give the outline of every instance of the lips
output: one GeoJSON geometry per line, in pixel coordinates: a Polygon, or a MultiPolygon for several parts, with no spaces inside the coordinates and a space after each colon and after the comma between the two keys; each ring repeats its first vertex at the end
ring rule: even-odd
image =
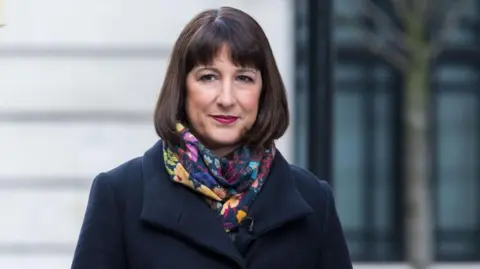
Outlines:
{"type": "Polygon", "coordinates": [[[222,124],[231,124],[238,120],[238,117],[232,116],[218,115],[213,116],[211,117],[216,120],[218,122],[222,124]]]}

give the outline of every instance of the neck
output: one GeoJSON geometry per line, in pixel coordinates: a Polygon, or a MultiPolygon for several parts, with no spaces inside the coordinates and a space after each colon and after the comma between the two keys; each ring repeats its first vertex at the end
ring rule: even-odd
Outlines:
{"type": "Polygon", "coordinates": [[[231,146],[227,147],[223,147],[219,148],[211,149],[212,153],[214,153],[217,157],[222,158],[228,155],[234,151],[236,147],[237,146],[231,146]]]}

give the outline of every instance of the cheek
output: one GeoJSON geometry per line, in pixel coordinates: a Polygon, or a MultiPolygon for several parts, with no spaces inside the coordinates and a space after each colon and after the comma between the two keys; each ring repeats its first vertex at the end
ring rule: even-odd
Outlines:
{"type": "Polygon", "coordinates": [[[189,90],[187,87],[187,93],[185,103],[185,107],[187,119],[194,129],[199,133],[203,133],[209,122],[208,119],[208,112],[211,108],[212,104],[212,100],[214,100],[214,96],[212,95],[212,91],[207,91],[201,87],[195,84],[193,84],[189,90]]]}
{"type": "MultiPolygon", "coordinates": [[[[202,100],[198,100],[198,96],[194,96],[196,95],[194,94],[187,96],[185,106],[186,110],[187,118],[190,123],[191,124],[196,125],[200,124],[200,118],[202,114],[203,107],[201,102],[200,101],[202,100]]],[[[194,127],[198,127],[200,126],[196,126],[194,127]]]]}
{"type": "MultiPolygon", "coordinates": [[[[199,117],[200,113],[199,113],[202,108],[201,95],[200,97],[198,91],[195,90],[195,88],[191,89],[187,88],[187,92],[185,102],[185,108],[187,119],[192,125],[198,125],[199,123],[199,117]]],[[[194,126],[197,127],[199,126],[194,126]]]]}
{"type": "Polygon", "coordinates": [[[215,91],[211,89],[211,86],[207,87],[204,85],[200,85],[197,83],[193,82],[191,83],[187,83],[186,106],[188,106],[190,111],[203,111],[208,109],[211,105],[215,98],[215,91]]]}
{"type": "Polygon", "coordinates": [[[258,110],[260,95],[259,93],[250,93],[243,96],[243,97],[241,101],[242,106],[246,113],[247,114],[251,117],[252,117],[256,118],[258,111],[258,110]]]}
{"type": "Polygon", "coordinates": [[[189,99],[187,98],[185,102],[185,110],[187,119],[191,124],[192,120],[193,122],[192,115],[195,115],[195,106],[191,103],[189,99]]]}

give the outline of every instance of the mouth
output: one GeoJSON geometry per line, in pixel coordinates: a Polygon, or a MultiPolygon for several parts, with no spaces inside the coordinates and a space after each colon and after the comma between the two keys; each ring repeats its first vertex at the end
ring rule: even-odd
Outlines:
{"type": "Polygon", "coordinates": [[[238,119],[239,118],[234,116],[220,115],[212,115],[211,117],[217,121],[218,123],[225,124],[231,124],[237,121],[238,119]]]}

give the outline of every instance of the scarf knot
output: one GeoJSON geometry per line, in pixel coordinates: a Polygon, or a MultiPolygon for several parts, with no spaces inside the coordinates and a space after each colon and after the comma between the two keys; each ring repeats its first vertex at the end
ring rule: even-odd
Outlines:
{"type": "Polygon", "coordinates": [[[182,124],[178,123],[176,127],[184,142],[184,146],[169,146],[163,141],[164,164],[168,173],[173,181],[184,185],[203,195],[206,199],[208,204],[222,216],[225,231],[231,233],[233,228],[237,227],[247,215],[248,211],[263,185],[269,173],[271,164],[275,154],[275,148],[273,144],[270,148],[259,150],[253,150],[245,146],[238,148],[227,157],[219,158],[208,149],[182,124]]]}

